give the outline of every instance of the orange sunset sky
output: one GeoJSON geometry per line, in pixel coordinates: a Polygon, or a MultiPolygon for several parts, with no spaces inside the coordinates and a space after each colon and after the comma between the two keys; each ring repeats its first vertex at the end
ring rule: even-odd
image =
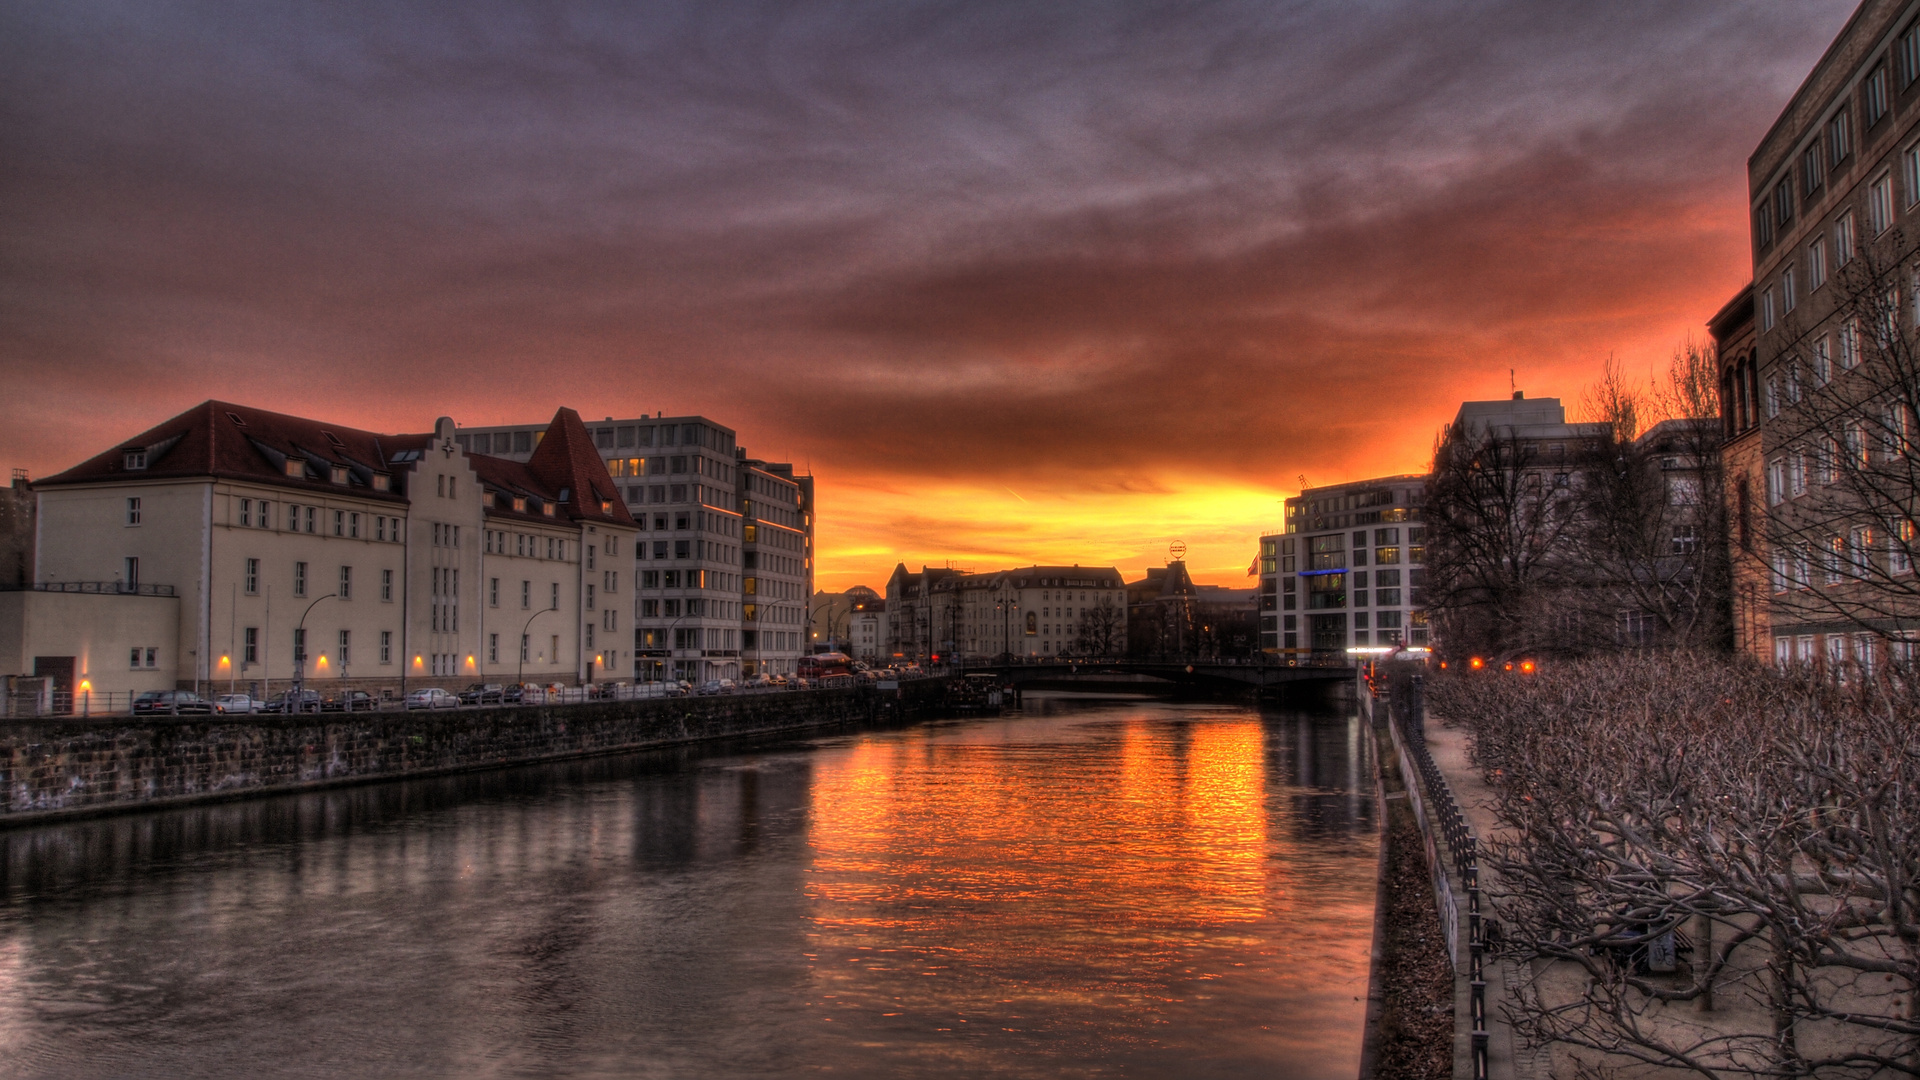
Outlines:
{"type": "Polygon", "coordinates": [[[465,424],[545,421],[562,404],[587,416],[699,412],[736,429],[749,453],[809,466],[818,479],[819,586],[883,585],[896,561],[993,568],[1035,561],[1116,564],[1132,579],[1183,539],[1198,579],[1233,585],[1299,485],[1423,470],[1436,431],[1464,400],[1524,391],[1577,404],[1609,355],[1644,375],[1702,326],[1748,277],[1745,159],[1854,6],[1849,0],[1768,3],[968,4],[202,4],[78,1],[0,9],[0,461],[45,476],[211,396],[383,431],[424,431],[443,413],[465,424]]]}

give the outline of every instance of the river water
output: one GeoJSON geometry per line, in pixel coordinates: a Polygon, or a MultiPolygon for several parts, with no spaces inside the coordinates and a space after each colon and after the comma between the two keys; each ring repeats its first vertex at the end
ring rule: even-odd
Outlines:
{"type": "Polygon", "coordinates": [[[1377,828],[1362,726],[1340,715],[1030,695],[1024,714],[845,734],[762,748],[637,755],[0,832],[0,1076],[730,1076],[1353,1077],[1358,1059],[1374,899],[1377,828]]]}

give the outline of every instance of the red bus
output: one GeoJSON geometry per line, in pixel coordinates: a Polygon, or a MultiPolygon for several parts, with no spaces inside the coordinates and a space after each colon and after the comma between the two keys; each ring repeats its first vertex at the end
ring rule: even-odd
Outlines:
{"type": "Polygon", "coordinates": [[[830,652],[804,656],[799,659],[796,670],[797,675],[812,682],[836,678],[852,679],[854,659],[843,653],[830,652]]]}

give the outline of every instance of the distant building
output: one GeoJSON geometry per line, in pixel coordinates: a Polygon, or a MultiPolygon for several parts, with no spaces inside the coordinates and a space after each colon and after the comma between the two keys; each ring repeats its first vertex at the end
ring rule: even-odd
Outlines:
{"type": "Polygon", "coordinates": [[[1761,381],[1757,362],[1753,288],[1750,284],[1742,288],[1707,324],[1715,344],[1721,380],[1722,432],[1721,463],[1727,510],[1731,571],[1731,616],[1735,650],[1758,660],[1772,658],[1772,632],[1769,609],[1772,592],[1768,580],[1766,552],[1765,460],[1761,434],[1761,381]]]}
{"type": "Polygon", "coordinates": [[[1257,645],[1256,589],[1195,584],[1183,560],[1174,560],[1163,568],[1148,568],[1141,580],[1127,584],[1127,653],[1136,656],[1166,655],[1220,657],[1253,655],[1257,645]]]}
{"type": "Polygon", "coordinates": [[[874,663],[884,660],[884,644],[887,632],[886,600],[876,597],[857,601],[851,609],[846,631],[847,643],[842,650],[858,660],[874,663]]]}
{"type": "Polygon", "coordinates": [[[0,490],[0,589],[22,585],[32,579],[35,527],[35,498],[24,470],[15,469],[10,487],[0,490]]]}
{"type": "MultiPolygon", "coordinates": [[[[813,652],[839,651],[852,655],[852,624],[856,615],[865,610],[884,611],[884,602],[879,593],[864,585],[857,585],[837,594],[817,590],[809,600],[808,617],[810,647],[813,652]]],[[[884,637],[884,624],[881,636],[875,638],[874,647],[877,652],[884,637]]]]}
{"type": "MultiPolygon", "coordinates": [[[[1429,638],[1424,607],[1424,529],[1419,523],[1426,476],[1404,474],[1307,489],[1285,502],[1285,532],[1260,538],[1259,648],[1280,656],[1344,656],[1347,648],[1386,645],[1426,646],[1429,638]]],[[[1500,422],[1499,414],[1462,408],[1476,422],[1500,422]]],[[[1535,404],[1543,421],[1549,407],[1557,412],[1559,402],[1548,399],[1535,404]]]]}
{"type": "Polygon", "coordinates": [[[1124,582],[1115,567],[1039,565],[987,573],[928,567],[916,574],[901,565],[889,581],[886,608],[890,659],[917,660],[951,656],[984,660],[1003,657],[1117,656],[1125,647],[1126,609],[1124,582]]]}
{"type": "Polygon", "coordinates": [[[966,573],[952,568],[923,566],[920,572],[909,572],[903,564],[897,564],[886,589],[887,636],[883,651],[889,658],[907,661],[924,661],[942,653],[942,645],[952,640],[953,609],[949,603],[936,610],[934,587],[939,581],[966,573]]]}

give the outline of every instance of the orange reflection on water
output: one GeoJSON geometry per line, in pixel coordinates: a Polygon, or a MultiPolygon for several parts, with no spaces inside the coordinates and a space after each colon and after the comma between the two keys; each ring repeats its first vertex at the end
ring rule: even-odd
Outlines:
{"type": "Polygon", "coordinates": [[[1303,1076],[1351,1068],[1361,1005],[1350,1000],[1355,975],[1364,983],[1372,861],[1352,844],[1280,832],[1269,821],[1268,731],[1258,715],[1231,712],[1174,719],[1158,707],[1082,720],[1033,717],[961,729],[925,728],[859,739],[816,760],[809,809],[809,942],[820,1021],[840,1032],[856,1016],[897,1038],[930,1040],[920,1061],[1000,1071],[1068,1044],[1142,1064],[1199,1052],[1246,1062],[1316,1059],[1303,1076]],[[1302,891],[1315,896],[1310,909],[1295,909],[1302,891]],[[1304,890],[1288,879],[1297,873],[1315,881],[1304,890]],[[1308,1024],[1276,1023],[1289,1010],[1308,1024]]]}

